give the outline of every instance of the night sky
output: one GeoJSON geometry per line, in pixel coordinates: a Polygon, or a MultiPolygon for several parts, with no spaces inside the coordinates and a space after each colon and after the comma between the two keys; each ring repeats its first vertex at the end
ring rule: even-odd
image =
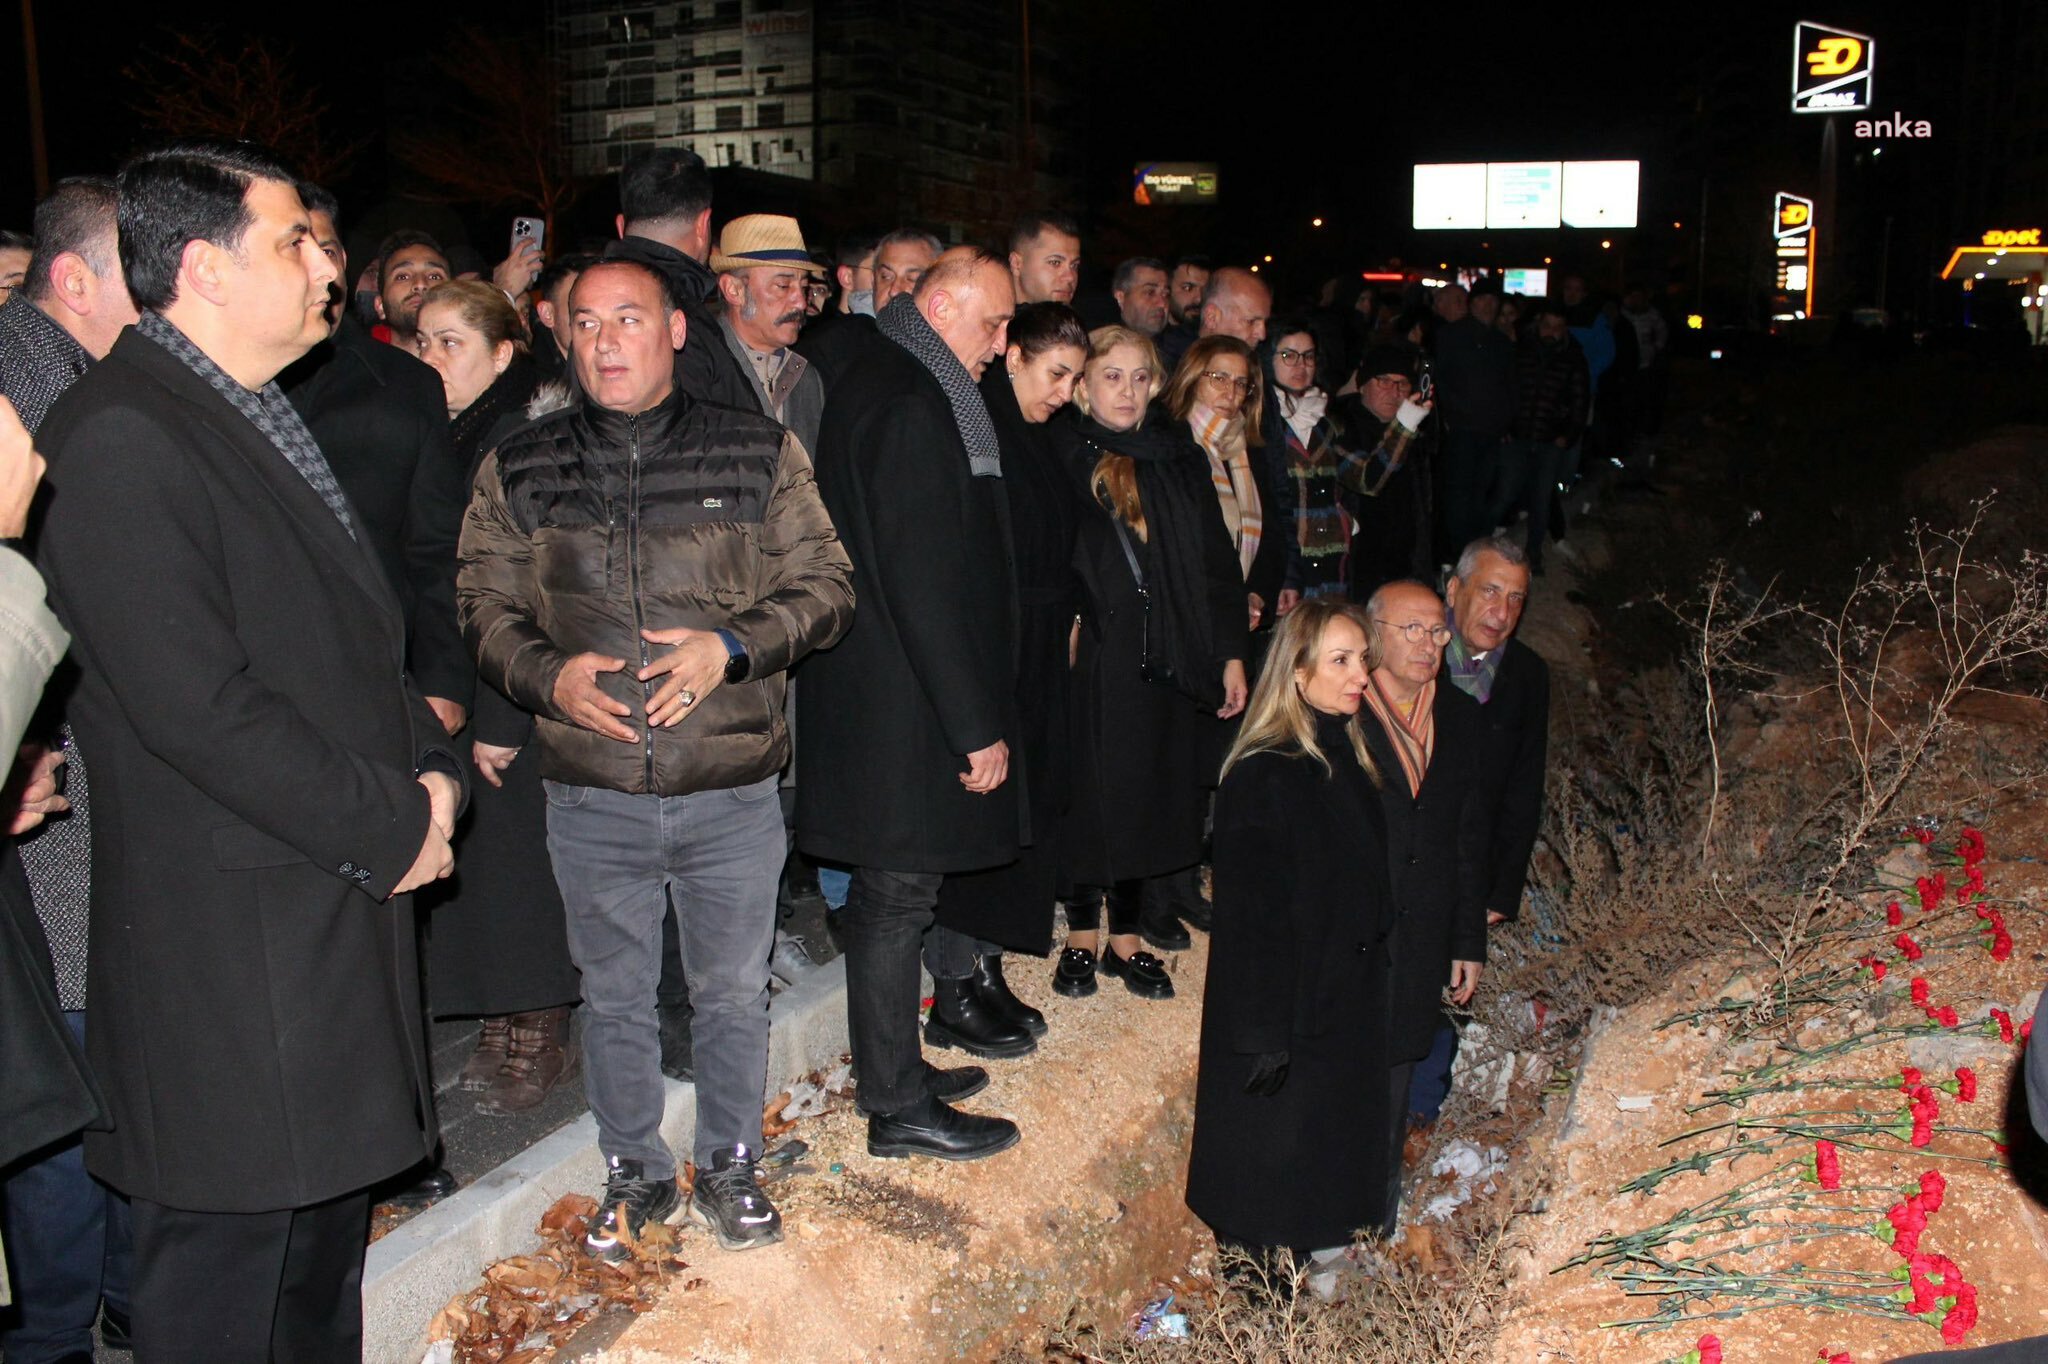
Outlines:
{"type": "MultiPolygon", "coordinates": [[[[1820,119],[1791,115],[1786,102],[1793,20],[1813,18],[1879,36],[1878,102],[1933,121],[1938,137],[1877,162],[1845,144],[1839,161],[1841,249],[1875,261],[1875,225],[1895,216],[1894,254],[1914,271],[1972,225],[1945,190],[1958,154],[1955,91],[1963,84],[1950,19],[1923,4],[1870,0],[1817,9],[1755,4],[1699,8],[1316,5],[1246,5],[1240,0],[1129,0],[1070,6],[1077,28],[1059,38],[1062,71],[1078,76],[1068,127],[1049,131],[1085,187],[1079,209],[1097,243],[1083,250],[1101,270],[1126,250],[1196,247],[1243,259],[1274,253],[1277,272],[1300,283],[1327,269],[1448,254],[1509,264],[1548,250],[1611,274],[1678,280],[1697,265],[1703,180],[1709,192],[1709,276],[1741,273],[1762,230],[1770,186],[1802,190],[1818,179],[1820,119]],[[1644,162],[1642,225],[1607,258],[1584,235],[1499,242],[1409,231],[1409,167],[1415,160],[1638,158],[1644,162]],[[1215,160],[1223,165],[1223,204],[1216,209],[1134,211],[1127,203],[1130,166],[1139,159],[1215,160]]],[[[373,141],[348,189],[359,202],[384,195],[382,133],[443,28],[467,17],[537,33],[540,0],[448,0],[425,22],[419,5],[373,0],[345,11],[285,6],[246,13],[246,28],[292,46],[341,124],[373,141]]],[[[109,168],[141,138],[121,72],[171,25],[200,26],[204,17],[128,0],[63,5],[36,0],[54,175],[109,168]]],[[[0,223],[25,226],[31,198],[25,104],[14,77],[0,124],[0,223]]],[[[746,209],[721,199],[718,218],[746,209]]]]}

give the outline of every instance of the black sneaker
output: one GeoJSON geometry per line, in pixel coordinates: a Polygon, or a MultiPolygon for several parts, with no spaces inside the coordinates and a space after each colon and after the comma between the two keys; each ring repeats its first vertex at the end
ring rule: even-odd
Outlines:
{"type": "Polygon", "coordinates": [[[1148,999],[1162,1000],[1174,997],[1174,987],[1161,959],[1143,950],[1135,952],[1128,958],[1119,957],[1114,949],[1106,947],[1101,958],[1102,974],[1121,978],[1132,993],[1148,999]]]}
{"type": "Polygon", "coordinates": [[[1076,998],[1093,995],[1097,989],[1097,956],[1092,950],[1070,947],[1063,950],[1056,965],[1053,983],[1055,992],[1065,997],[1076,998]]]}
{"type": "Polygon", "coordinates": [[[608,1160],[608,1181],[599,1197],[601,1217],[586,1234],[585,1249],[598,1258],[616,1262],[631,1256],[630,1241],[637,1241],[650,1222],[666,1223],[674,1218],[682,1203],[682,1194],[674,1178],[645,1179],[641,1162],[612,1157],[608,1160]]]}
{"type": "Polygon", "coordinates": [[[767,1245],[782,1241],[781,1217],[759,1185],[755,1170],[756,1154],[743,1144],[713,1152],[710,1169],[698,1167],[689,1208],[692,1217],[713,1232],[721,1247],[732,1252],[767,1245]]]}

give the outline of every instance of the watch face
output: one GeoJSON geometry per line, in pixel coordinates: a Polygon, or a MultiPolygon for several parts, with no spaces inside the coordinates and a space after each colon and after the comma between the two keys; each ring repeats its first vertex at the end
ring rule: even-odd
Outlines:
{"type": "Polygon", "coordinates": [[[724,677],[725,682],[732,683],[744,680],[747,674],[749,661],[745,653],[731,655],[726,666],[724,677]]]}

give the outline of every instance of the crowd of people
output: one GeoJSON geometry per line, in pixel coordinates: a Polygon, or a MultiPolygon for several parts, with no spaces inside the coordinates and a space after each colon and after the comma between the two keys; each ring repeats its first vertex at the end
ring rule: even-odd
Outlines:
{"type": "Polygon", "coordinates": [[[1081,294],[1082,229],[1056,210],[1022,216],[1001,251],[900,227],[814,251],[793,218],[744,214],[713,228],[711,180],[688,151],[641,152],[622,170],[616,239],[549,259],[530,239],[485,277],[423,231],[397,231],[351,276],[336,198],[250,146],[185,142],[51,191],[0,327],[0,495],[49,468],[36,516],[0,514],[43,573],[0,552],[0,593],[44,667],[0,663],[25,738],[1,891],[10,992],[3,1232],[16,1302],[0,1339],[9,1364],[89,1358],[94,1330],[149,1360],[356,1359],[364,1237],[372,1198],[442,1193],[427,1017],[482,1020],[460,1083],[487,1113],[522,1112],[580,1073],[608,1168],[587,1250],[623,1258],[647,1225],[688,1213],[731,1251],[780,1240],[781,1218],[759,1183],[771,982],[809,964],[777,919],[791,879],[814,871],[844,944],[851,1053],[872,1155],[975,1161],[1017,1144],[1018,1124],[966,1105],[996,1063],[1031,1057],[1067,1000],[1121,985],[1140,1009],[1177,991],[1172,955],[1211,934],[1188,1203],[1222,1238],[1259,1252],[1324,1247],[1395,1223],[1405,1133],[1438,1113],[1492,923],[1516,916],[1542,804],[1549,675],[1515,633],[1577,453],[1607,412],[1607,454],[1654,432],[1662,325],[1638,294],[1619,307],[1438,288],[1430,298],[1322,295],[1282,310],[1259,272],[1194,256],[1122,261],[1101,298],[1081,294]],[[694,1079],[693,1181],[660,1134],[668,1076],[694,1079]],[[1019,958],[1052,958],[1041,1010],[1011,990],[1019,958]],[[1332,1125],[1358,1136],[1334,1160],[1321,1146],[1332,1125]]]}

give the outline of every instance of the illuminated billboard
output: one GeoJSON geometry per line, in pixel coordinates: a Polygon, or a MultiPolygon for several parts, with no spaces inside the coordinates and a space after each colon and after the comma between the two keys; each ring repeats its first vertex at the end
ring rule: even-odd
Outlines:
{"type": "Polygon", "coordinates": [[[1145,206],[1200,203],[1213,205],[1218,199],[1219,176],[1217,163],[1169,162],[1138,163],[1133,174],[1133,199],[1136,204],[1145,206]]]}
{"type": "Polygon", "coordinates": [[[1640,176],[1640,161],[1548,161],[1415,164],[1412,227],[1421,230],[1458,229],[1470,230],[1576,227],[1602,229],[1632,228],[1637,225],[1640,176]]]}
{"type": "Polygon", "coordinates": [[[1780,293],[1801,296],[1803,312],[1812,315],[1815,284],[1814,254],[1814,200],[1780,191],[1775,195],[1773,213],[1773,236],[1776,265],[1775,284],[1780,293]]]}
{"type": "Polygon", "coordinates": [[[1868,36],[1811,22],[1799,22],[1795,27],[1792,109],[1799,113],[1835,113],[1873,108],[1874,62],[1874,40],[1868,36]]]}

